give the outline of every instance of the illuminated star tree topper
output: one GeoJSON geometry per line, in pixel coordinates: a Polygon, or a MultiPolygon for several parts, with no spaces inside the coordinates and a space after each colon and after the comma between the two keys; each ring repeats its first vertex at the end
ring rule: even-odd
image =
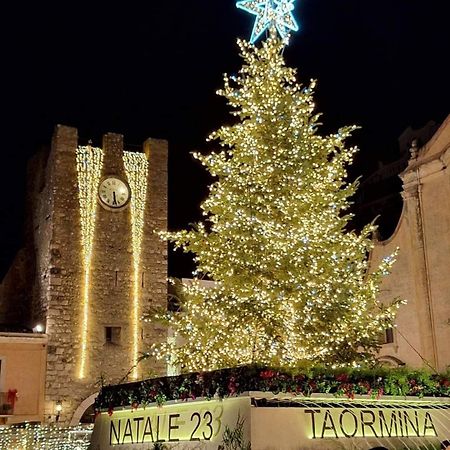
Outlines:
{"type": "Polygon", "coordinates": [[[284,43],[287,44],[289,39],[290,31],[298,31],[299,27],[293,15],[294,5],[295,0],[239,0],[236,4],[237,8],[242,9],[256,16],[255,22],[250,40],[251,43],[255,43],[262,34],[271,27],[275,27],[284,43]]]}

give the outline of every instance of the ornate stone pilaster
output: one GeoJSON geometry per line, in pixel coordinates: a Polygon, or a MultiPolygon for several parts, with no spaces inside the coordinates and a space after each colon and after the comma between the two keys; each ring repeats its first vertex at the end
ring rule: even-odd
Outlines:
{"type": "Polygon", "coordinates": [[[406,171],[402,174],[403,186],[402,196],[405,204],[406,219],[409,225],[410,233],[410,239],[411,253],[412,258],[411,265],[413,273],[418,319],[420,328],[421,344],[421,348],[417,349],[421,355],[432,367],[436,368],[438,364],[435,329],[432,298],[430,287],[429,268],[429,264],[427,256],[426,235],[424,229],[423,210],[420,175],[418,169],[406,171]]]}

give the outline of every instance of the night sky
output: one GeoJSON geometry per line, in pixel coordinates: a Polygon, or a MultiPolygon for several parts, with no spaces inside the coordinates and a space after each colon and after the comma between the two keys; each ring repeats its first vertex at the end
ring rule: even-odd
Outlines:
{"type": "MultiPolygon", "coordinates": [[[[222,83],[222,73],[235,73],[241,67],[235,38],[249,38],[254,17],[236,8],[234,0],[149,1],[84,4],[80,2],[10,2],[1,17],[2,67],[2,136],[3,187],[1,219],[0,278],[21,243],[26,162],[41,144],[49,144],[55,124],[59,123],[79,128],[80,143],[100,144],[102,134],[110,131],[124,134],[126,145],[139,145],[148,137],[169,139],[170,148],[169,175],[169,227],[176,230],[199,218],[199,203],[205,197],[208,180],[202,168],[189,155],[194,150],[206,150],[205,137],[229,119],[223,98],[214,95],[222,83]]],[[[365,174],[374,168],[377,160],[389,161],[396,158],[398,136],[408,126],[421,127],[429,120],[441,122],[450,111],[450,95],[448,66],[450,35],[448,0],[390,0],[374,1],[352,0],[297,0],[295,14],[302,27],[284,53],[289,66],[298,68],[300,81],[317,78],[317,110],[323,113],[323,133],[343,125],[357,124],[363,127],[352,140],[361,150],[351,174],[365,174]]],[[[184,263],[172,258],[170,271],[177,275],[184,263]]]]}

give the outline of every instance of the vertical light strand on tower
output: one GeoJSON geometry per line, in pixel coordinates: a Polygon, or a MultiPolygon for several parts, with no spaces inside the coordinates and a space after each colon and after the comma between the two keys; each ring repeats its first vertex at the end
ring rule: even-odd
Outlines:
{"type": "Polygon", "coordinates": [[[80,358],[79,371],[78,375],[80,379],[85,378],[86,374],[88,333],[89,329],[90,277],[96,217],[97,197],[97,190],[101,174],[103,162],[103,153],[101,149],[89,145],[78,147],[76,155],[78,182],[78,191],[80,210],[81,232],[82,270],[82,294],[81,299],[80,358]]]}
{"type": "Polygon", "coordinates": [[[132,378],[138,379],[138,370],[137,366],[139,351],[139,320],[141,312],[139,299],[140,295],[139,279],[141,250],[144,227],[144,218],[147,189],[148,163],[145,155],[141,153],[125,152],[123,157],[125,169],[132,194],[130,203],[131,213],[132,238],[133,258],[133,273],[132,306],[131,312],[132,334],[132,378]]]}

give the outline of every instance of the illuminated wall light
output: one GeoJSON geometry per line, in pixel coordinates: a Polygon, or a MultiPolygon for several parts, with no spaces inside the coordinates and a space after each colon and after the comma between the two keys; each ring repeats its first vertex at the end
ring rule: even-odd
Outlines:
{"type": "Polygon", "coordinates": [[[137,379],[138,375],[139,340],[140,298],[140,285],[139,281],[141,252],[144,227],[144,219],[147,189],[148,163],[145,155],[141,153],[128,152],[124,152],[123,157],[126,174],[132,193],[130,202],[131,214],[132,237],[133,259],[133,273],[134,271],[132,294],[131,322],[132,326],[132,378],[137,379]]]}
{"type": "Polygon", "coordinates": [[[97,197],[97,190],[101,174],[103,163],[103,153],[101,149],[89,145],[78,147],[76,155],[78,182],[78,191],[80,210],[81,232],[82,261],[83,267],[83,284],[81,300],[81,330],[80,342],[81,346],[80,355],[80,363],[78,376],[81,380],[86,377],[87,357],[87,349],[89,325],[89,286],[95,227],[96,219],[97,197]]]}
{"type": "Polygon", "coordinates": [[[39,323],[40,324],[38,324],[34,327],[32,329],[34,333],[44,333],[45,329],[43,325],[39,323]]]}

